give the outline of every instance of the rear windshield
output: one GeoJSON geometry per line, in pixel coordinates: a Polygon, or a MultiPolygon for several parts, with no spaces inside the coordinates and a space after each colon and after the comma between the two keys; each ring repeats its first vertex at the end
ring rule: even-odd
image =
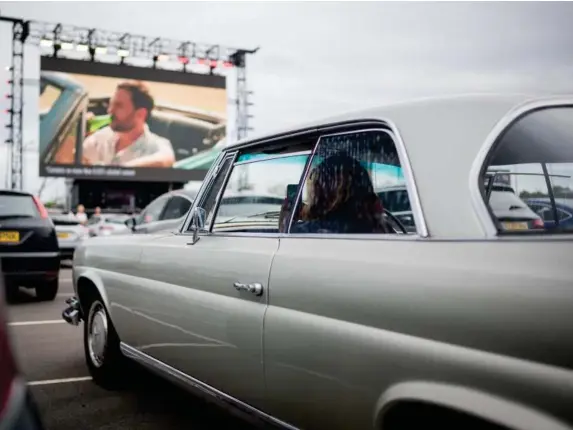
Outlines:
{"type": "Polygon", "coordinates": [[[22,195],[0,194],[0,218],[21,217],[39,217],[39,212],[31,196],[22,195]]]}

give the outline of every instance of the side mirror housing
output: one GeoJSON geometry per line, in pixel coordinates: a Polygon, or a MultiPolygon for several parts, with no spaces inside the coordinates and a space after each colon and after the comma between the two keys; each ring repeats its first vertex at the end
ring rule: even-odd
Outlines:
{"type": "Polygon", "coordinates": [[[191,223],[190,227],[193,232],[193,239],[192,244],[196,243],[199,239],[199,232],[205,228],[206,216],[206,211],[202,208],[196,207],[192,209],[191,216],[191,223]]]}

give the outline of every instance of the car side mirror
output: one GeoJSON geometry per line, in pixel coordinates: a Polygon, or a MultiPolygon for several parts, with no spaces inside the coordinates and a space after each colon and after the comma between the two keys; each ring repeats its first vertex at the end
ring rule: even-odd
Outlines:
{"type": "Polygon", "coordinates": [[[199,239],[199,231],[204,230],[205,226],[206,215],[206,211],[202,208],[198,207],[192,208],[191,217],[191,229],[193,232],[193,237],[192,244],[195,244],[199,239]]]}

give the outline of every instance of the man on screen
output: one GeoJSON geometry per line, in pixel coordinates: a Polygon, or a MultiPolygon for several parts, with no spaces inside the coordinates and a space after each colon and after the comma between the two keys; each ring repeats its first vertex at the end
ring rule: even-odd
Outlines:
{"type": "Polygon", "coordinates": [[[111,117],[110,125],[99,130],[86,138],[83,143],[83,164],[130,167],[134,168],[143,167],[171,167],[175,161],[174,152],[170,141],[151,132],[146,123],[154,107],[154,101],[145,83],[137,81],[128,81],[118,85],[114,94],[109,103],[108,112],[111,117]]]}

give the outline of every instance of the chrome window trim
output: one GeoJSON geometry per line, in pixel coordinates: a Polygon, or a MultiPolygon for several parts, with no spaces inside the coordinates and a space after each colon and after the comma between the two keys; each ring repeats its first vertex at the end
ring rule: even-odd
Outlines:
{"type": "Polygon", "coordinates": [[[227,158],[233,157],[236,155],[236,151],[222,151],[207,173],[189,211],[186,216],[185,220],[178,234],[188,234],[190,225],[192,221],[191,216],[193,209],[202,203],[204,196],[212,186],[217,176],[218,170],[227,158]]]}
{"type": "Polygon", "coordinates": [[[209,169],[201,185],[190,209],[186,215],[180,229],[177,233],[181,234],[186,231],[191,220],[191,214],[193,210],[196,206],[204,193],[204,190],[209,186],[214,172],[216,167],[220,164],[225,155],[225,151],[222,151],[218,156],[209,169]]]}
{"type": "MultiPolygon", "coordinates": [[[[227,171],[223,186],[217,197],[215,212],[217,213],[225,190],[231,174],[236,166],[258,162],[264,162],[281,158],[286,158],[311,154],[311,151],[300,151],[298,152],[290,153],[264,158],[233,163],[230,169],[227,171]]],[[[248,237],[279,237],[281,233],[247,233],[241,232],[235,233],[213,232],[212,230],[216,216],[216,214],[208,228],[204,229],[200,233],[219,236],[223,235],[238,236],[246,235],[248,237]]],[[[192,234],[187,229],[183,234],[192,234]]],[[[237,152],[232,155],[236,158],[237,152]]]]}
{"type": "Polygon", "coordinates": [[[276,154],[267,156],[267,157],[262,158],[251,159],[253,160],[238,161],[234,163],[233,167],[251,163],[260,162],[277,159],[288,157],[291,157],[305,155],[311,155],[314,151],[309,150],[305,151],[301,151],[290,153],[276,154]]]}
{"type": "Polygon", "coordinates": [[[244,412],[250,412],[267,421],[286,429],[293,430],[298,430],[297,428],[256,408],[217,389],[177,369],[130,346],[123,342],[120,342],[120,351],[128,358],[132,359],[147,368],[154,371],[176,383],[180,384],[187,388],[196,390],[222,401],[230,403],[244,412]]]}
{"type": "Polygon", "coordinates": [[[529,101],[519,105],[509,110],[494,126],[486,138],[478,152],[471,167],[469,177],[469,187],[470,197],[474,209],[486,237],[491,238],[500,236],[488,207],[482,195],[479,187],[481,170],[501,135],[503,133],[518,120],[526,115],[531,113],[536,110],[547,108],[573,107],[573,100],[561,97],[549,99],[529,101]]]}
{"type": "MultiPolygon", "coordinates": [[[[323,138],[368,132],[379,132],[387,134],[392,140],[396,149],[401,166],[405,184],[410,201],[411,210],[414,217],[417,235],[410,235],[420,238],[425,238],[429,236],[427,226],[420,201],[418,191],[408,155],[402,139],[398,132],[397,127],[388,121],[383,120],[389,128],[379,127],[360,128],[355,130],[342,132],[337,132],[321,135],[318,140],[305,170],[302,185],[306,179],[317,149],[323,138]]],[[[295,205],[289,224],[287,232],[290,232],[296,207],[295,205]]],[[[299,203],[301,198],[303,186],[300,186],[296,202],[299,203]]],[[[390,236],[395,236],[392,234],[380,234],[379,237],[390,236]]],[[[338,235],[330,235],[331,237],[338,235]]]]}

